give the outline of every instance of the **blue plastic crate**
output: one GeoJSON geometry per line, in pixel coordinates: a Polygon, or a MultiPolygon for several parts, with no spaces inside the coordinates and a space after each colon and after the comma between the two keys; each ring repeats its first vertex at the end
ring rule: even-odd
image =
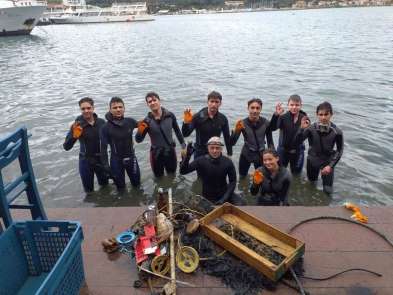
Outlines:
{"type": "Polygon", "coordinates": [[[79,222],[55,221],[28,221],[24,222],[19,222],[12,225],[0,235],[0,295],[24,295],[29,294],[44,295],[42,294],[55,295],[61,294],[68,295],[77,295],[85,280],[82,256],[81,245],[83,238],[82,229],[79,222]]]}

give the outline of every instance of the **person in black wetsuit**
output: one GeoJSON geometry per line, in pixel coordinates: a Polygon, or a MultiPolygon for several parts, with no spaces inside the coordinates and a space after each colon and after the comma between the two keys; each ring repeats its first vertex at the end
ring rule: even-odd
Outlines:
{"type": "Polygon", "coordinates": [[[151,141],[150,156],[150,161],[151,167],[155,176],[158,177],[164,175],[164,167],[167,173],[175,173],[177,166],[177,160],[175,147],[176,145],[172,137],[172,129],[173,129],[179,142],[184,150],[186,146],[181,132],[174,114],[161,106],[161,102],[157,93],[153,92],[149,92],[145,97],[146,102],[151,110],[144,119],[144,120],[138,123],[138,131],[135,137],[136,142],[142,142],[148,132],[151,141]]]}
{"type": "Polygon", "coordinates": [[[323,191],[328,194],[333,193],[334,168],[339,161],[343,153],[344,144],[343,139],[343,133],[335,124],[330,121],[333,114],[333,110],[331,104],[327,102],[322,102],[317,108],[316,113],[318,118],[318,122],[311,124],[306,117],[303,118],[301,124],[301,128],[298,132],[295,139],[298,144],[308,138],[309,146],[307,161],[307,176],[310,181],[316,183],[320,173],[322,178],[323,186],[323,191]]]}
{"type": "Polygon", "coordinates": [[[272,149],[266,149],[263,153],[263,166],[258,168],[254,173],[253,181],[249,191],[254,195],[259,194],[257,201],[257,205],[272,206],[288,205],[287,197],[291,181],[291,176],[287,168],[280,166],[278,153],[272,149]]]}
{"type": "Polygon", "coordinates": [[[199,157],[208,153],[206,144],[209,139],[214,136],[220,137],[221,133],[223,134],[228,156],[232,156],[232,147],[230,143],[230,135],[228,121],[225,115],[219,112],[219,108],[222,102],[222,98],[221,94],[215,91],[213,91],[208,95],[207,106],[194,115],[192,115],[190,108],[186,108],[184,115],[184,119],[182,127],[182,132],[184,137],[188,137],[192,133],[195,128],[196,132],[196,142],[194,148],[194,159],[199,157]]]}
{"type": "Polygon", "coordinates": [[[238,120],[232,133],[230,139],[232,145],[235,145],[240,135],[243,134],[244,140],[244,144],[239,159],[239,173],[242,178],[247,175],[251,162],[257,168],[261,166],[261,160],[262,154],[265,148],[265,143],[267,140],[267,146],[274,149],[274,145],[269,122],[266,118],[260,116],[262,109],[262,101],[256,97],[248,101],[248,106],[249,116],[242,120],[238,120]]]}
{"type": "Polygon", "coordinates": [[[109,143],[111,152],[110,163],[110,169],[116,185],[119,191],[124,190],[125,186],[125,171],[127,171],[130,181],[133,186],[138,186],[140,183],[140,170],[133,146],[133,131],[137,126],[137,121],[130,117],[124,117],[125,108],[123,100],[118,97],[113,97],[109,102],[110,109],[106,116],[107,122],[103,127],[101,131],[101,137],[104,162],[107,164],[108,162],[107,146],[109,143]]]}
{"type": "Polygon", "coordinates": [[[202,196],[209,200],[214,204],[221,204],[225,202],[229,202],[239,206],[245,204],[241,197],[234,193],[236,186],[236,171],[232,160],[222,155],[222,147],[223,145],[219,137],[213,137],[208,140],[207,146],[208,150],[208,154],[197,158],[189,164],[192,152],[187,148],[187,153],[180,164],[180,173],[184,175],[196,170],[199,174],[202,180],[202,196]]]}
{"type": "Polygon", "coordinates": [[[296,134],[300,128],[301,121],[303,117],[307,117],[307,114],[301,110],[302,102],[301,97],[295,94],[290,96],[288,100],[288,110],[285,114],[281,103],[276,104],[276,110],[272,117],[270,122],[271,130],[274,131],[280,128],[279,141],[277,149],[279,156],[281,165],[287,167],[289,163],[292,174],[300,174],[303,168],[304,162],[304,153],[305,147],[303,143],[299,144],[295,143],[295,138],[296,134]]]}
{"type": "Polygon", "coordinates": [[[81,115],[77,117],[66,136],[63,147],[66,151],[70,150],[78,139],[80,144],[79,161],[79,172],[85,192],[90,192],[94,191],[94,174],[96,175],[99,185],[103,186],[108,184],[108,173],[105,171],[104,166],[101,160],[100,130],[105,123],[105,121],[97,116],[94,112],[94,100],[88,97],[84,97],[79,102],[79,106],[81,111],[81,115]]]}

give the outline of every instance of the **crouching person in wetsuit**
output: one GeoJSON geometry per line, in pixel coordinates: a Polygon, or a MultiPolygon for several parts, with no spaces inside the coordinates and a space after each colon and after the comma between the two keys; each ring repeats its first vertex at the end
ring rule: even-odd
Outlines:
{"type": "Polygon", "coordinates": [[[193,151],[190,151],[190,147],[187,148],[187,153],[180,164],[180,174],[187,174],[196,170],[202,181],[202,195],[214,204],[221,204],[225,202],[229,202],[236,205],[243,205],[244,203],[241,197],[234,193],[236,186],[236,171],[233,162],[229,158],[222,155],[222,147],[223,145],[219,137],[213,137],[208,140],[207,144],[208,154],[200,157],[189,163],[193,151]]]}
{"type": "Polygon", "coordinates": [[[211,137],[219,137],[223,134],[228,156],[232,156],[232,147],[230,143],[230,135],[228,121],[225,115],[219,112],[219,108],[222,102],[222,98],[221,94],[215,91],[208,93],[207,106],[194,115],[192,115],[190,107],[185,109],[182,128],[183,137],[189,137],[195,128],[196,132],[196,142],[194,148],[194,159],[207,154],[208,152],[206,144],[211,137]]]}
{"type": "Polygon", "coordinates": [[[288,100],[288,111],[285,113],[281,103],[277,103],[275,112],[272,117],[270,123],[272,131],[280,129],[279,142],[277,149],[279,156],[281,165],[287,167],[289,163],[292,174],[300,174],[303,168],[304,160],[304,152],[305,148],[303,143],[297,144],[295,141],[295,137],[300,127],[301,121],[303,117],[307,117],[307,114],[301,110],[302,102],[301,97],[295,94],[290,96],[288,100]]]}
{"type": "Polygon", "coordinates": [[[164,167],[167,173],[175,173],[177,166],[177,160],[175,147],[176,145],[172,137],[172,129],[174,130],[177,138],[181,145],[183,150],[185,150],[185,142],[177,122],[174,114],[162,107],[160,99],[157,93],[153,92],[149,92],[145,97],[146,102],[151,110],[145,118],[144,120],[138,123],[138,131],[135,137],[136,142],[142,142],[148,132],[151,141],[150,156],[150,164],[155,176],[160,178],[164,173],[164,167]]]}
{"type": "Polygon", "coordinates": [[[137,121],[130,117],[124,117],[125,108],[123,100],[118,97],[113,97],[109,102],[110,109],[106,116],[107,121],[101,131],[102,148],[105,163],[108,163],[107,146],[109,143],[111,152],[110,163],[110,169],[116,185],[119,191],[124,190],[125,186],[125,171],[127,171],[130,181],[133,186],[138,186],[140,183],[140,170],[133,146],[133,131],[137,126],[137,121]]]}
{"type": "Polygon", "coordinates": [[[75,121],[72,125],[65,139],[63,146],[66,151],[71,150],[77,140],[79,140],[80,145],[79,162],[79,172],[85,192],[90,192],[94,191],[94,174],[96,175],[99,185],[103,186],[108,184],[108,171],[106,171],[101,159],[100,130],[106,122],[94,113],[94,100],[86,96],[79,101],[79,106],[81,111],[81,115],[77,117],[75,121]]]}
{"type": "Polygon", "coordinates": [[[250,188],[251,194],[255,195],[259,194],[257,201],[257,205],[272,206],[288,205],[287,197],[291,181],[291,176],[287,168],[279,165],[279,157],[276,151],[272,149],[266,149],[263,153],[263,166],[255,170],[252,184],[250,188]]]}
{"type": "Polygon", "coordinates": [[[235,145],[240,135],[243,134],[244,139],[244,143],[239,160],[239,173],[242,178],[247,175],[251,163],[257,168],[261,166],[261,162],[262,154],[265,148],[265,137],[269,148],[274,148],[273,139],[268,120],[260,116],[262,109],[262,101],[256,97],[248,101],[248,106],[249,116],[242,120],[238,120],[233,131],[232,132],[230,140],[232,145],[235,145]]]}
{"type": "Polygon", "coordinates": [[[311,125],[309,121],[306,117],[302,118],[301,127],[296,136],[297,143],[300,143],[308,138],[309,146],[307,161],[307,177],[311,182],[316,183],[320,173],[322,178],[323,186],[323,191],[328,194],[333,193],[334,168],[340,159],[343,153],[344,144],[343,141],[343,133],[335,124],[330,121],[333,114],[333,110],[331,104],[327,102],[322,102],[317,108],[316,113],[318,118],[318,122],[311,125]]]}

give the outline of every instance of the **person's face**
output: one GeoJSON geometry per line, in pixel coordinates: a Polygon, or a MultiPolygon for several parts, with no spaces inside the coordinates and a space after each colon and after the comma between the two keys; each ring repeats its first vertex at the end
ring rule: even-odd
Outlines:
{"type": "Polygon", "coordinates": [[[297,102],[290,100],[289,99],[288,105],[288,109],[291,114],[296,115],[298,114],[302,106],[303,105],[299,102],[297,102]]]}
{"type": "Polygon", "coordinates": [[[319,110],[317,113],[317,115],[319,122],[320,123],[325,125],[329,124],[331,119],[332,115],[329,111],[325,110],[319,110]]]}
{"type": "Polygon", "coordinates": [[[120,102],[115,102],[111,104],[110,109],[110,113],[116,118],[120,118],[124,116],[125,108],[124,109],[124,104],[120,102]]]}
{"type": "Polygon", "coordinates": [[[249,118],[254,121],[258,119],[262,110],[262,106],[258,103],[256,102],[252,102],[248,107],[249,114],[249,118]]]}
{"type": "Polygon", "coordinates": [[[81,113],[83,117],[85,120],[89,120],[93,117],[94,111],[94,106],[87,102],[83,102],[80,106],[81,113]]]}
{"type": "Polygon", "coordinates": [[[152,112],[157,111],[161,108],[161,104],[159,99],[153,96],[151,97],[147,97],[146,101],[147,103],[147,104],[151,110],[152,112]]]}
{"type": "Polygon", "coordinates": [[[209,155],[213,158],[217,158],[221,156],[222,150],[222,146],[220,145],[219,145],[212,144],[208,145],[208,151],[209,155]]]}
{"type": "Polygon", "coordinates": [[[265,153],[267,154],[263,154],[263,163],[266,168],[270,171],[275,171],[278,169],[279,165],[278,166],[279,158],[274,156],[274,155],[270,153],[265,153]]]}
{"type": "Polygon", "coordinates": [[[221,100],[214,98],[210,98],[212,99],[209,99],[207,103],[208,107],[208,111],[212,113],[216,113],[218,111],[221,104],[221,100]]]}

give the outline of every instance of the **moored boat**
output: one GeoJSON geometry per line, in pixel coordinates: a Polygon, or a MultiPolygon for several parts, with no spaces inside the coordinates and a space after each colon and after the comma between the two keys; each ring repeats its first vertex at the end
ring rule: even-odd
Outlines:
{"type": "Polygon", "coordinates": [[[26,1],[22,1],[0,0],[0,36],[19,35],[25,35],[29,34],[33,29],[39,20],[47,6],[46,2],[42,1],[32,0],[26,1]]]}

